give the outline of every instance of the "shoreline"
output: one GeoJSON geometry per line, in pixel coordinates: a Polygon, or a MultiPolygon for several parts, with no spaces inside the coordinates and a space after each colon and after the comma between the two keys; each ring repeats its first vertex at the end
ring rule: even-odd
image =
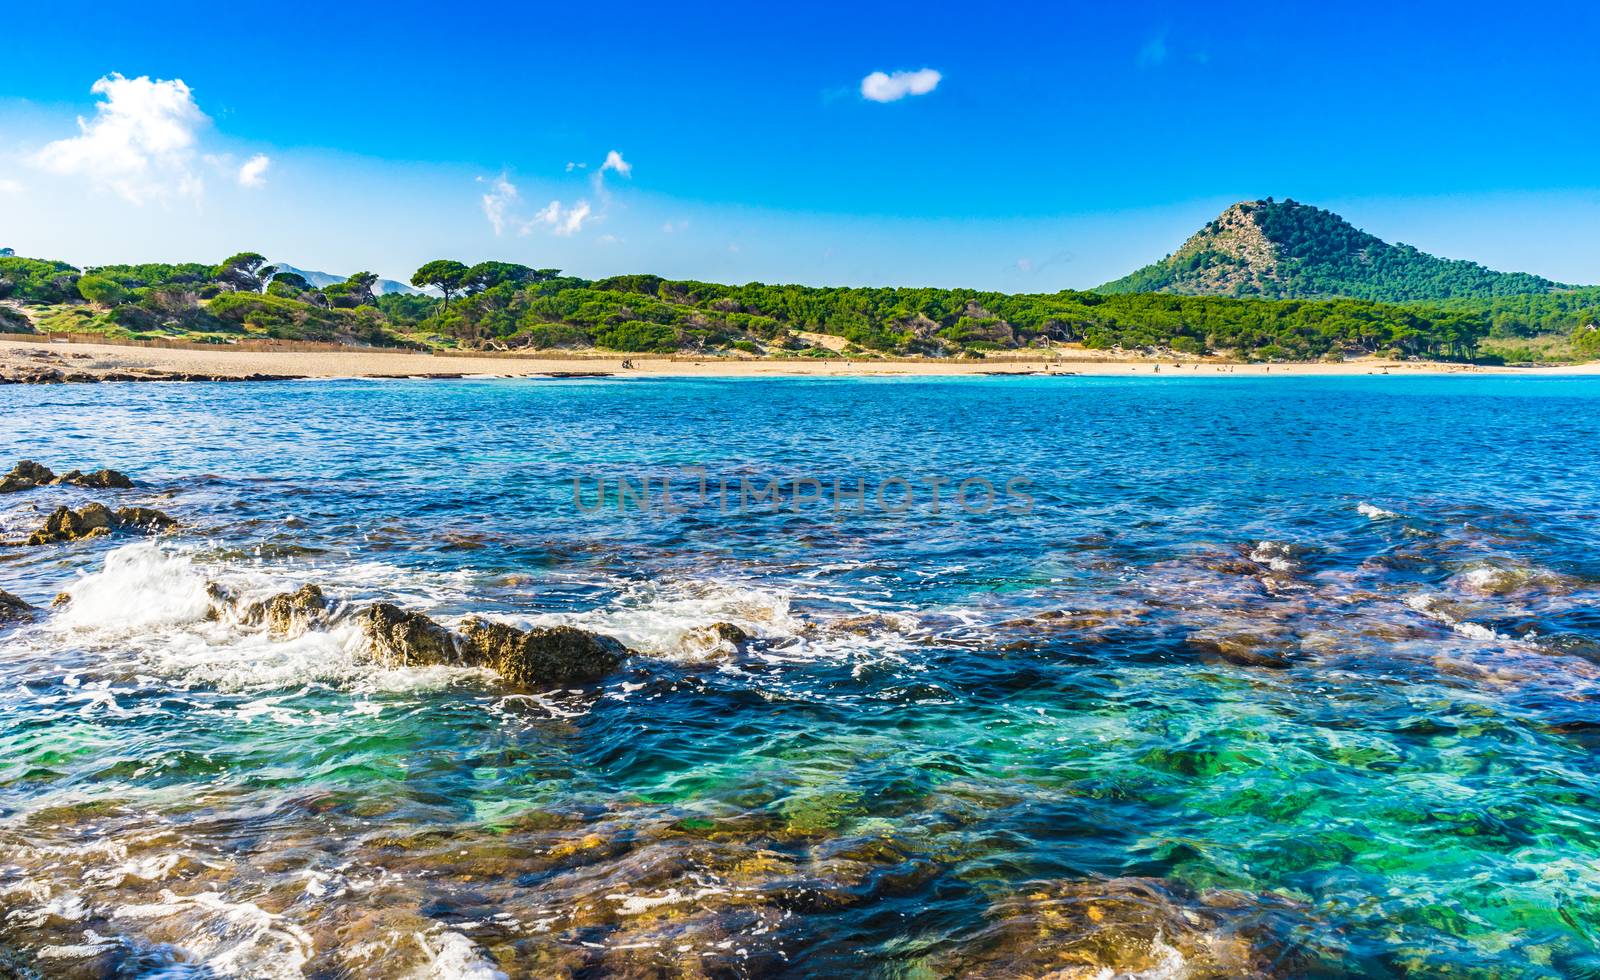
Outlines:
{"type": "Polygon", "coordinates": [[[248,381],[359,378],[431,378],[616,376],[621,377],[923,377],[1018,375],[1193,377],[1422,376],[1600,376],[1600,361],[1581,364],[1523,368],[1365,358],[1340,362],[1253,364],[1216,359],[1127,356],[997,355],[981,360],[874,360],[772,359],[651,355],[587,355],[405,352],[355,348],[324,351],[249,351],[151,347],[54,341],[44,337],[11,335],[0,337],[0,383],[54,383],[140,381],[248,381]]]}

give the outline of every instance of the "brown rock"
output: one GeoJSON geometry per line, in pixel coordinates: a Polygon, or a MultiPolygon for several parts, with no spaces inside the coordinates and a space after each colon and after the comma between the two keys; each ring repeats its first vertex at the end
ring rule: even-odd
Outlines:
{"type": "Polygon", "coordinates": [[[71,485],[96,489],[131,489],[133,485],[131,479],[121,472],[107,468],[85,474],[75,469],[53,480],[53,485],[71,485]]]}
{"type": "Polygon", "coordinates": [[[18,597],[0,589],[0,625],[5,625],[29,621],[33,618],[37,611],[33,606],[18,597]]]}
{"type": "Polygon", "coordinates": [[[424,615],[408,612],[388,603],[377,603],[361,613],[360,622],[375,657],[380,663],[390,667],[446,665],[455,666],[475,666],[474,662],[464,657],[454,635],[424,615]]]}
{"type": "Polygon", "coordinates": [[[545,686],[596,681],[617,669],[627,654],[627,649],[614,639],[569,626],[538,628],[525,632],[510,626],[473,617],[463,622],[462,629],[471,663],[496,670],[509,683],[521,686],[545,686]]]}
{"type": "Polygon", "coordinates": [[[26,540],[28,545],[40,545],[65,542],[109,534],[114,522],[114,516],[103,504],[91,503],[77,511],[64,506],[57,508],[46,520],[45,525],[26,540]]]}
{"type": "Polygon", "coordinates": [[[47,468],[31,460],[23,460],[18,462],[11,472],[0,479],[0,493],[13,493],[46,485],[54,479],[54,473],[47,468]]]}
{"type": "Polygon", "coordinates": [[[1270,637],[1249,633],[1189,637],[1188,641],[1192,646],[1234,665],[1275,669],[1287,669],[1292,665],[1287,652],[1281,642],[1270,637]]]}
{"type": "Polygon", "coordinates": [[[313,584],[306,584],[295,592],[276,595],[247,609],[243,617],[244,622],[251,625],[264,623],[271,635],[285,637],[297,635],[328,622],[328,603],[320,588],[313,584]]]}
{"type": "Polygon", "coordinates": [[[115,523],[120,527],[147,530],[161,530],[174,526],[177,522],[164,513],[156,509],[141,507],[123,507],[115,511],[115,523]]]}
{"type": "Polygon", "coordinates": [[[161,530],[177,523],[162,512],[147,508],[121,508],[114,513],[102,503],[90,503],[75,511],[65,506],[59,507],[47,518],[44,526],[27,538],[25,543],[32,546],[67,542],[110,534],[113,529],[161,530]]]}

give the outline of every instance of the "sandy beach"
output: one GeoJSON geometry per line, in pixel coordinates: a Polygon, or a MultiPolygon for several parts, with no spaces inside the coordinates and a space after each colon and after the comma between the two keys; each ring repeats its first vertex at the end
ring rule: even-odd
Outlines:
{"type": "Polygon", "coordinates": [[[758,376],[936,376],[1013,374],[1215,376],[1223,375],[1304,376],[1491,374],[1507,375],[1598,374],[1600,362],[1553,367],[1513,368],[1364,358],[1337,363],[1245,364],[1213,359],[1149,358],[1072,349],[999,355],[982,360],[871,360],[769,359],[718,357],[693,358],[643,355],[439,354],[352,348],[325,352],[166,348],[63,342],[42,337],[0,336],[0,377],[18,379],[56,370],[74,380],[124,380],[129,375],[161,380],[188,377],[246,379],[256,376],[307,378],[371,377],[376,378],[486,376],[520,377],[599,373],[627,376],[753,377],[758,376]]]}

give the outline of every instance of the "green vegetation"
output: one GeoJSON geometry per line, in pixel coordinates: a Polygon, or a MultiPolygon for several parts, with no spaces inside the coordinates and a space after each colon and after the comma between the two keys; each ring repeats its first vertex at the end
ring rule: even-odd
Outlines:
{"type": "MultiPolygon", "coordinates": [[[[1465,359],[1480,355],[1482,343],[1560,334],[1540,348],[1565,357],[1600,356],[1600,288],[1397,304],[1349,298],[1283,300],[1186,295],[1169,292],[1009,294],[966,289],[814,287],[755,283],[737,286],[629,275],[591,281],[512,263],[427,262],[411,279],[438,293],[373,295],[376,274],[360,271],[343,282],[316,289],[298,274],[277,271],[258,253],[242,252],[214,266],[195,263],[106,266],[79,271],[63,263],[0,257],[0,299],[25,307],[35,329],[224,341],[257,337],[389,346],[405,344],[476,349],[591,349],[659,353],[740,353],[773,356],[832,357],[840,346],[851,356],[981,356],[990,351],[1066,344],[1190,356],[1215,353],[1260,360],[1336,360],[1362,354],[1465,359]]],[[[1501,345],[1488,353],[1509,360],[1550,359],[1501,345]]],[[[0,329],[28,329],[18,314],[0,318],[0,329]]]]}
{"type": "Polygon", "coordinates": [[[1503,297],[1545,293],[1562,288],[1558,283],[1530,274],[1496,272],[1470,261],[1441,259],[1404,244],[1391,244],[1358,229],[1331,212],[1290,200],[1267,200],[1236,204],[1191,238],[1173,255],[1099,288],[1108,293],[1172,292],[1176,293],[1294,299],[1342,297],[1394,302],[1503,297]]]}

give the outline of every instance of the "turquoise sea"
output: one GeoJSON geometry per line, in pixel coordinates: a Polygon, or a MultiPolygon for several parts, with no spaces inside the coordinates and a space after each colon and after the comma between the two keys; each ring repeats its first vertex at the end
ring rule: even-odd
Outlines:
{"type": "Polygon", "coordinates": [[[1583,378],[1032,378],[888,380],[501,380],[21,386],[0,389],[0,461],[127,471],[135,490],[38,489],[0,497],[0,538],[22,538],[60,503],[156,506],[182,522],[175,534],[0,549],[0,587],[44,608],[62,591],[70,601],[0,635],[0,974],[82,977],[874,976],[879,977],[1600,977],[1600,381],[1583,378]],[[384,599],[452,625],[471,612],[522,625],[567,623],[614,636],[635,651],[621,670],[589,688],[518,691],[477,670],[379,668],[347,621],[285,639],[213,614],[208,584],[263,597],[311,582],[351,609],[384,599]],[[719,621],[751,634],[739,645],[705,639],[719,621]],[[618,483],[656,485],[649,510],[618,483]],[[779,503],[741,497],[778,480],[779,503]],[[836,513],[836,487],[863,493],[836,513]]]}

